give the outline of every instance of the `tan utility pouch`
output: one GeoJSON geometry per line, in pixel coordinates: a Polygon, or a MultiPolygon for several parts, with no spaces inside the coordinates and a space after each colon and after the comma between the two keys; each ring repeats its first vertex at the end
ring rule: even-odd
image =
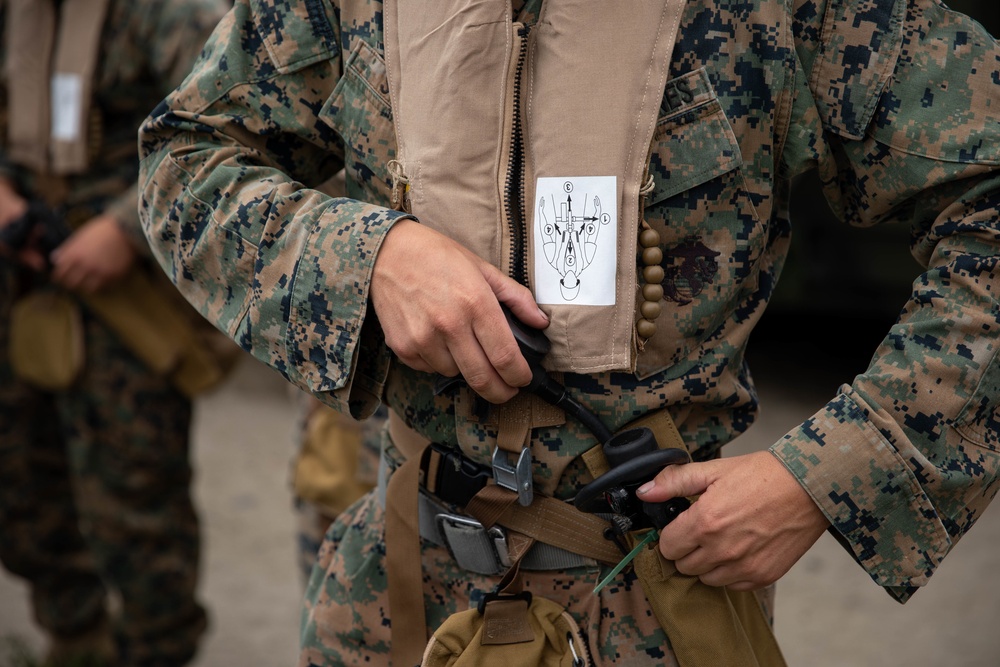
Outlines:
{"type": "Polygon", "coordinates": [[[71,296],[58,290],[47,289],[33,292],[18,300],[12,307],[10,325],[9,356],[14,373],[28,384],[47,391],[57,391],[69,388],[75,381],[83,368],[85,356],[83,323],[79,305],[71,296]]]}
{"type": "Polygon", "coordinates": [[[536,596],[525,596],[489,601],[483,610],[473,609],[451,615],[432,636],[423,655],[421,667],[478,667],[484,665],[501,665],[505,667],[581,667],[591,665],[579,628],[568,612],[555,602],[536,596]]]}
{"type": "MultiPolygon", "coordinates": [[[[677,571],[673,563],[665,559],[655,544],[638,552],[632,564],[651,608],[660,625],[666,633],[680,667],[700,667],[704,665],[725,665],[729,667],[784,667],[785,662],[769,621],[755,593],[731,591],[725,587],[715,587],[702,583],[698,577],[685,575],[677,571]]],[[[684,447],[684,443],[668,411],[664,409],[652,413],[629,424],[625,428],[646,427],[653,432],[660,447],[684,447]]],[[[599,446],[583,454],[584,463],[595,478],[608,470],[608,463],[599,446]]],[[[637,531],[628,535],[633,548],[647,531],[637,531]]]]}
{"type": "Polygon", "coordinates": [[[126,277],[102,291],[88,295],[79,295],[85,304],[110,329],[128,349],[154,373],[169,377],[173,385],[186,396],[193,397],[211,388],[222,381],[236,359],[232,354],[219,354],[193,325],[193,317],[141,270],[133,270],[126,277]]]}
{"type": "Polygon", "coordinates": [[[730,667],[782,667],[786,664],[770,625],[754,592],[735,592],[723,587],[708,586],[695,577],[678,573],[672,562],[666,560],[654,545],[635,556],[634,567],[653,612],[669,639],[680,666],[723,665],[730,667]]]}
{"type": "Polygon", "coordinates": [[[362,447],[363,431],[359,423],[322,404],[309,415],[302,447],[296,460],[293,473],[293,486],[297,496],[318,507],[328,516],[335,517],[374,487],[358,478],[359,458],[362,447]]]}

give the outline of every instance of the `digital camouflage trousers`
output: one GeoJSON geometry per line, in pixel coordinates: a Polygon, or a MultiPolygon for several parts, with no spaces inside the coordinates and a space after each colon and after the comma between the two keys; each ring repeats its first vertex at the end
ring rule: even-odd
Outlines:
{"type": "Polygon", "coordinates": [[[192,657],[207,624],[205,611],[195,598],[199,553],[199,528],[189,489],[191,477],[188,446],[191,405],[164,380],[148,372],[100,323],[85,315],[86,364],[73,389],[52,394],[36,390],[14,379],[6,354],[12,277],[0,277],[0,329],[0,560],[7,569],[29,582],[35,619],[51,636],[72,637],[106,621],[111,614],[121,665],[182,665],[192,657]]]}

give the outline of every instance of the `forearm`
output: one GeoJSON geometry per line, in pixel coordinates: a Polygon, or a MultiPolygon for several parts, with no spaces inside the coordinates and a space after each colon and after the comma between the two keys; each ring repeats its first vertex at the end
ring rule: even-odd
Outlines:
{"type": "Polygon", "coordinates": [[[915,587],[922,586],[961,536],[971,527],[995,493],[1000,470],[995,409],[1000,405],[1000,307],[995,296],[1000,292],[1000,229],[996,223],[1000,206],[1000,177],[987,176],[941,185],[913,204],[914,219],[927,218],[915,249],[928,268],[915,282],[911,299],[877,351],[870,367],[825,408],[771,448],[797,478],[830,520],[840,539],[875,580],[899,600],[908,599],[915,587]]]}

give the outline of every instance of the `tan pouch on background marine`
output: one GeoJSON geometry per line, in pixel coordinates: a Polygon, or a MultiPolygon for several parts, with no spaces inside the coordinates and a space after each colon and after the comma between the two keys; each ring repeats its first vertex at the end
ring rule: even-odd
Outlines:
{"type": "Polygon", "coordinates": [[[361,424],[324,405],[316,408],[308,418],[304,440],[293,469],[293,485],[296,495],[319,508],[329,517],[335,517],[374,487],[359,478],[359,455],[363,445],[363,433],[361,424]]]}
{"type": "MultiPolygon", "coordinates": [[[[219,344],[215,341],[222,336],[214,331],[203,331],[195,324],[197,315],[179,303],[180,297],[172,298],[171,287],[165,287],[140,270],[134,270],[115,284],[97,293],[80,296],[81,300],[119,339],[122,343],[154,373],[166,376],[181,393],[191,398],[215,386],[222,381],[235,362],[240,352],[233,343],[219,344]]],[[[202,322],[207,330],[209,324],[202,322]]]]}
{"type": "Polygon", "coordinates": [[[12,307],[10,325],[9,356],[14,374],[30,385],[49,391],[58,391],[67,389],[74,383],[83,368],[85,353],[83,323],[79,305],[73,297],[61,291],[49,289],[34,292],[18,300],[12,307]]]}

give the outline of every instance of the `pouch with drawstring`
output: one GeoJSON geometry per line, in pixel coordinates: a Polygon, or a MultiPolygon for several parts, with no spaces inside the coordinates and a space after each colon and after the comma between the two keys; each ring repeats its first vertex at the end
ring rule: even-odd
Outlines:
{"type": "Polygon", "coordinates": [[[482,665],[502,665],[506,667],[585,667],[591,664],[579,627],[567,611],[553,601],[526,593],[510,596],[487,596],[485,603],[479,608],[453,614],[435,631],[428,644],[421,663],[422,667],[478,667],[482,665]]]}
{"type": "Polygon", "coordinates": [[[48,391],[58,391],[69,389],[83,370],[85,354],[83,322],[79,305],[73,297],[63,291],[52,289],[43,289],[31,293],[19,299],[12,307],[10,317],[9,357],[13,372],[19,378],[34,387],[48,391]]]}

